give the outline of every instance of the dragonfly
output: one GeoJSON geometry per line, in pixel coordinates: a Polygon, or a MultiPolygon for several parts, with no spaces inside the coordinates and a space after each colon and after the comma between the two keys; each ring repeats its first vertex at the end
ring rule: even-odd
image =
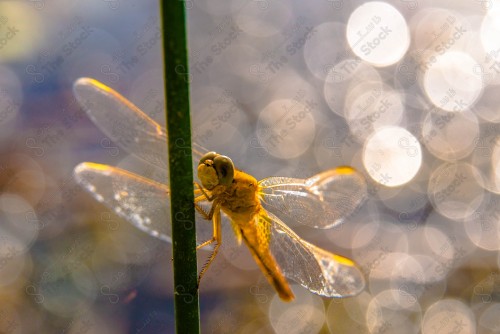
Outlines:
{"type": "MultiPolygon", "coordinates": [[[[362,272],[352,260],[320,248],[302,239],[283,221],[323,229],[335,227],[344,222],[362,203],[366,197],[367,187],[363,176],[351,167],[345,166],[330,169],[306,179],[286,177],[268,177],[258,181],[252,176],[236,168],[229,157],[204,149],[201,145],[193,144],[193,155],[200,159],[196,167],[200,183],[195,182],[195,207],[202,218],[213,222],[213,236],[204,242],[198,242],[198,250],[208,246],[212,252],[199,274],[199,281],[215,257],[222,242],[221,221],[223,216],[227,216],[239,244],[244,242],[266,278],[283,301],[293,300],[294,296],[287,279],[291,279],[315,294],[326,297],[346,297],[356,295],[364,289],[365,281],[362,272]],[[209,203],[209,209],[205,208],[202,203],[209,203]]],[[[74,176],[77,182],[97,200],[139,229],[158,239],[171,243],[169,187],[164,183],[116,167],[90,162],[82,162],[74,168],[74,176]]],[[[81,77],[74,83],[73,90],[77,100],[97,127],[123,149],[162,171],[166,181],[168,159],[166,130],[132,103],[113,89],[94,79],[81,77]]]]}

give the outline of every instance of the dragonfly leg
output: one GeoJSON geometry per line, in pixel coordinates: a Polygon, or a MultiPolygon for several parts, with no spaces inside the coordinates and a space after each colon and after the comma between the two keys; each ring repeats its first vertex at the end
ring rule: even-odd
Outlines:
{"type": "Polygon", "coordinates": [[[199,205],[196,202],[195,205],[195,209],[202,215],[204,219],[209,220],[210,220],[210,213],[208,212],[199,205]]]}
{"type": "Polygon", "coordinates": [[[209,201],[213,201],[214,199],[214,197],[209,195],[208,194],[198,182],[194,182],[194,185],[198,188],[195,191],[195,192],[199,190],[200,191],[201,191],[205,198],[205,199],[209,201]]]}
{"type": "MultiPolygon", "coordinates": [[[[212,220],[215,211],[219,208],[219,204],[214,202],[209,212],[208,212],[204,209],[198,204],[196,203],[205,200],[205,195],[201,195],[197,197],[196,197],[194,201],[195,209],[202,215],[204,219],[208,220],[212,220]]],[[[213,199],[215,198],[214,196],[213,199]]]]}
{"type": "Polygon", "coordinates": [[[219,248],[221,244],[221,218],[220,209],[218,204],[213,204],[211,212],[213,211],[212,215],[213,229],[213,237],[205,242],[197,246],[197,249],[199,249],[215,242],[215,246],[214,249],[203,266],[199,274],[198,279],[198,286],[203,276],[215,258],[218,252],[219,248]],[[215,211],[214,207],[217,207],[215,211]]]}

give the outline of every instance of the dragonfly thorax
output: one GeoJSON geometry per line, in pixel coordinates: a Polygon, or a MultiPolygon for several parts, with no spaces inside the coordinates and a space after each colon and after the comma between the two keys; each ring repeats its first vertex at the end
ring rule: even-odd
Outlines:
{"type": "Polygon", "coordinates": [[[213,192],[221,201],[223,211],[234,220],[239,220],[246,224],[260,208],[260,203],[257,192],[258,183],[254,177],[241,171],[236,170],[233,183],[229,186],[224,188],[220,187],[213,192]]]}

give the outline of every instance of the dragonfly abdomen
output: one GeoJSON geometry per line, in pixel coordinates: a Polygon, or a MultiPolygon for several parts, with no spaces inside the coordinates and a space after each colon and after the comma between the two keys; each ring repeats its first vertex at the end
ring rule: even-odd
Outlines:
{"type": "Polygon", "coordinates": [[[294,299],[294,295],[287,281],[269,248],[271,234],[270,225],[265,222],[261,217],[266,215],[265,211],[261,208],[248,223],[240,227],[242,237],[249,249],[254,259],[269,282],[277,292],[280,298],[284,301],[290,301],[294,299]]]}

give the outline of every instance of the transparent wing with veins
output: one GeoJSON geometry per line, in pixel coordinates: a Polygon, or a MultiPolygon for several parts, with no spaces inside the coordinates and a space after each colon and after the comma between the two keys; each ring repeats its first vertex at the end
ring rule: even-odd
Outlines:
{"type": "Polygon", "coordinates": [[[128,100],[115,91],[96,80],[88,78],[80,78],[74,84],[73,88],[75,96],[95,125],[114,142],[126,151],[133,154],[155,166],[165,169],[168,163],[166,134],[165,129],[158,124],[128,100]]]}
{"type": "Polygon", "coordinates": [[[271,228],[270,245],[270,250],[283,273],[286,277],[295,281],[313,292],[326,297],[344,297],[358,294],[364,287],[365,283],[363,275],[352,261],[341,256],[328,252],[309,243],[302,239],[290,229],[277,217],[268,211],[266,215],[260,215],[259,223],[270,224],[271,228]]]}
{"type": "MultiPolygon", "coordinates": [[[[98,201],[102,203],[136,227],[152,236],[171,243],[170,204],[170,192],[168,186],[116,167],[96,163],[84,162],[75,167],[74,174],[76,181],[89,192],[98,201]]],[[[199,244],[211,238],[212,226],[205,219],[203,223],[197,225],[197,240],[199,244]]],[[[182,220],[182,216],[177,219],[182,220]]]]}
{"type": "Polygon", "coordinates": [[[359,207],[366,195],[367,191],[366,183],[363,177],[351,167],[338,167],[321,173],[307,179],[303,179],[280,177],[270,177],[259,181],[261,199],[265,208],[287,222],[295,222],[317,228],[330,228],[339,224],[359,207]]]}
{"type": "Polygon", "coordinates": [[[109,207],[118,215],[127,220],[139,229],[151,235],[167,242],[171,242],[171,231],[170,224],[164,222],[170,215],[169,189],[166,185],[160,184],[124,170],[106,165],[84,162],[75,167],[74,173],[76,181],[88,191],[92,194],[95,199],[109,207]]]}
{"type": "MultiPolygon", "coordinates": [[[[114,90],[91,78],[80,78],[74,84],[73,88],[75,96],[95,125],[113,141],[126,151],[157,167],[160,175],[159,179],[168,182],[167,169],[168,158],[166,133],[165,129],[144,113],[130,101],[114,90]]],[[[168,185],[162,184],[116,167],[86,162],[78,165],[73,172],[77,182],[93,195],[95,199],[104,204],[118,215],[127,220],[139,229],[162,240],[170,242],[171,238],[170,221],[170,206],[168,185]]],[[[203,223],[197,234],[206,240],[211,237],[211,227],[204,228],[203,223]]],[[[205,151],[203,147],[197,145],[192,154],[201,157],[199,150],[205,151]]]]}
{"type": "MultiPolygon", "coordinates": [[[[77,100],[87,113],[89,117],[97,127],[121,148],[155,166],[166,170],[168,163],[168,156],[166,130],[131,102],[116,91],[94,79],[88,78],[80,78],[73,84],[73,90],[77,100]]],[[[193,152],[200,158],[205,149],[195,143],[193,152]]],[[[184,143],[180,141],[176,145],[183,147],[184,143]]]]}

